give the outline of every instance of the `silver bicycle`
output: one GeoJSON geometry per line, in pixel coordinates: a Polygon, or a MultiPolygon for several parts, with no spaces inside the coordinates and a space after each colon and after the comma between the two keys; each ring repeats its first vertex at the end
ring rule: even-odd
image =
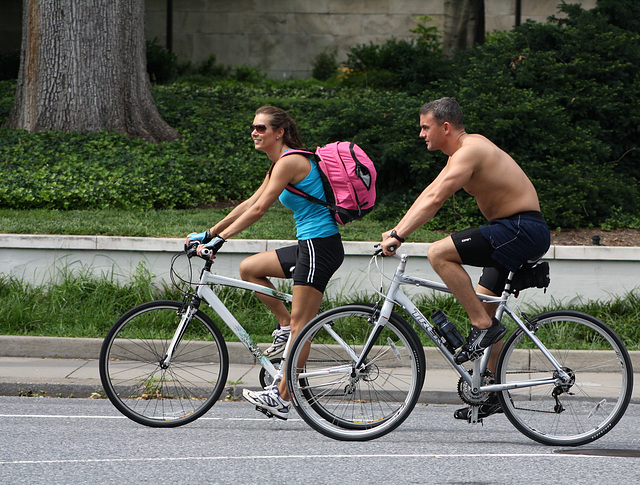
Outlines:
{"type": "MultiPolygon", "coordinates": [[[[453,358],[457,342],[451,344],[442,328],[429,321],[403,292],[402,286],[409,285],[450,293],[444,284],[404,274],[408,255],[395,255],[399,263],[387,291],[377,304],[354,303],[335,308],[321,314],[307,324],[291,345],[286,366],[286,378],[296,412],[313,428],[326,436],[339,440],[368,440],[380,437],[395,429],[409,416],[420,396],[426,373],[424,349],[414,329],[394,308],[398,306],[417,324],[459,374],[458,393],[470,407],[468,423],[479,423],[478,409],[495,393],[506,416],[516,428],[531,439],[547,445],[577,446],[596,440],[612,429],[622,417],[630,401],[633,385],[633,372],[629,353],[620,339],[607,325],[593,316],[570,310],[549,311],[532,317],[516,314],[508,304],[509,297],[518,290],[536,285],[528,281],[515,288],[516,273],[510,273],[502,296],[496,297],[478,294],[480,300],[497,305],[496,318],[500,320],[507,314],[517,326],[507,339],[500,353],[495,376],[487,370],[490,348],[466,366],[456,364],[453,358]]],[[[379,251],[370,265],[377,261],[379,251]]]]}
{"type": "MultiPolygon", "coordinates": [[[[176,427],[196,420],[208,411],[219,398],[225,387],[229,368],[228,350],[222,334],[212,319],[199,309],[202,300],[207,303],[253,355],[261,366],[260,380],[264,387],[283,377],[279,358],[269,360],[215,292],[218,287],[232,287],[259,293],[291,303],[292,295],[263,286],[211,273],[213,260],[207,260],[194,290],[186,291],[184,301],[159,300],[142,304],[125,313],[112,327],[102,345],[99,361],[100,378],[106,395],[118,410],[131,419],[141,424],[154,427],[176,427]]],[[[197,243],[184,247],[189,259],[195,256],[197,243]]],[[[171,273],[175,286],[180,286],[173,277],[177,276],[174,266],[178,254],[172,261],[171,273]]]]}

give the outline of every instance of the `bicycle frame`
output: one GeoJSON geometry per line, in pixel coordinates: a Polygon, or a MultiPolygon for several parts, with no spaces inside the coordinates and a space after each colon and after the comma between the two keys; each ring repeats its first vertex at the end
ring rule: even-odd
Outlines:
{"type": "MultiPolygon", "coordinates": [[[[276,369],[270,360],[266,357],[258,346],[209,285],[216,285],[237,288],[258,293],[291,303],[292,295],[278,291],[268,287],[228,277],[213,274],[210,270],[213,261],[208,261],[202,271],[196,292],[191,301],[186,307],[185,311],[175,332],[162,363],[163,367],[170,364],[173,353],[193,315],[198,309],[200,301],[203,300],[212,308],[246,348],[255,357],[257,361],[274,380],[282,376],[282,371],[276,369]]],[[[288,341],[283,352],[283,361],[286,357],[290,341],[288,341]]]]}
{"type": "MultiPolygon", "coordinates": [[[[475,293],[482,302],[497,304],[496,317],[500,321],[504,313],[508,314],[542,352],[556,370],[557,376],[552,377],[511,382],[507,384],[493,384],[481,385],[483,375],[488,363],[491,348],[487,349],[481,358],[474,361],[473,373],[454,361],[454,356],[449,352],[444,343],[444,338],[440,336],[432,323],[423,315],[402,289],[403,284],[421,287],[447,293],[452,293],[443,283],[411,276],[404,273],[409,255],[403,254],[393,256],[400,260],[389,289],[384,297],[384,302],[381,308],[379,316],[361,354],[357,360],[356,369],[363,365],[365,358],[384,325],[392,313],[394,305],[400,305],[435,344],[452,366],[470,387],[473,394],[478,394],[488,392],[498,392],[512,389],[550,384],[560,385],[569,382],[570,377],[525,322],[523,322],[507,304],[510,294],[510,283],[515,273],[511,272],[507,279],[507,284],[500,297],[475,293]]],[[[477,420],[477,408],[474,413],[477,420]]]]}

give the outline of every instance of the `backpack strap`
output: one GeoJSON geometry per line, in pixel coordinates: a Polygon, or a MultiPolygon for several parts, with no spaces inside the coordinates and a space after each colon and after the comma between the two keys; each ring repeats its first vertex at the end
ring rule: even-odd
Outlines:
{"type": "Polygon", "coordinates": [[[313,203],[319,204],[329,208],[335,208],[332,204],[310,195],[296,188],[292,184],[288,184],[285,189],[292,193],[303,197],[313,203]]]}
{"type": "MultiPolygon", "coordinates": [[[[334,206],[323,200],[310,195],[296,188],[292,185],[288,184],[285,189],[292,193],[300,196],[314,203],[322,205],[329,208],[334,206]]],[[[310,151],[304,150],[288,149],[279,157],[282,158],[285,156],[295,154],[299,154],[312,157],[317,164],[316,158],[316,154],[310,151]]]]}
{"type": "Polygon", "coordinates": [[[289,155],[296,154],[310,155],[314,157],[315,157],[315,153],[307,150],[295,149],[288,149],[279,157],[282,158],[289,155]]]}

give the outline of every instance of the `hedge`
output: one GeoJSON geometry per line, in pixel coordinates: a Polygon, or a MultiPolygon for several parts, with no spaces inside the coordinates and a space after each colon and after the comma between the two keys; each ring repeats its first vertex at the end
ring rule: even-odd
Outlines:
{"type": "MultiPolygon", "coordinates": [[[[428,61],[441,64],[438,78],[408,73],[406,68],[385,64],[385,87],[358,84],[358,79],[377,79],[368,75],[377,56],[401,49],[410,60],[411,49],[425,49],[425,44],[390,41],[385,48],[356,47],[352,59],[367,75],[353,70],[325,82],[306,80],[276,82],[254,77],[251,83],[201,76],[153,87],[154,99],[164,119],[181,133],[181,139],[171,143],[150,144],[109,133],[28,133],[17,130],[0,129],[0,208],[78,208],[189,208],[247,197],[258,187],[270,162],[253,148],[248,130],[256,107],[270,103],[286,109],[297,121],[308,148],[339,139],[357,141],[378,164],[380,205],[371,215],[380,219],[405,208],[447,162],[444,154],[427,152],[418,135],[418,111],[424,102],[444,96],[456,96],[464,111],[467,131],[486,135],[518,160],[537,187],[546,219],[552,227],[638,225],[640,162],[640,23],[629,19],[640,7],[630,0],[608,0],[589,12],[568,4],[562,7],[569,17],[544,23],[529,22],[512,32],[491,35],[485,44],[464,52],[452,60],[430,55],[428,61]],[[389,75],[411,80],[411,89],[389,88],[389,75]]],[[[461,190],[439,213],[435,225],[454,230],[482,220],[473,200],[461,190]]],[[[12,105],[15,81],[0,81],[0,122],[7,117],[12,105]]]]}

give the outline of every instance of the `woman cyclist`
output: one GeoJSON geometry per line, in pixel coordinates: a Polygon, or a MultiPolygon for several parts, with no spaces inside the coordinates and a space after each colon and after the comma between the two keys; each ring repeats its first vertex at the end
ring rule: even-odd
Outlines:
{"type": "MultiPolygon", "coordinates": [[[[229,238],[239,233],[259,220],[277,199],[285,206],[293,211],[296,227],[298,244],[253,255],[243,260],[240,266],[240,275],[243,280],[272,287],[269,277],[293,278],[291,314],[280,300],[258,294],[259,299],[275,314],[279,324],[274,334],[275,339],[267,354],[274,355],[284,348],[287,338],[294,338],[300,329],[318,313],[325,289],[331,277],[343,262],[344,252],[337,224],[327,208],[286,190],[286,186],[290,184],[308,194],[326,201],[322,182],[317,165],[312,159],[300,154],[282,155],[289,150],[304,149],[294,121],[281,109],[271,106],[263,106],[256,111],[251,130],[251,135],[256,149],[265,152],[272,162],[263,182],[254,194],[236,207],[224,218],[204,233],[193,233],[187,236],[187,241],[200,241],[197,251],[201,256],[203,248],[210,247],[216,250],[229,238]]],[[[290,407],[289,396],[284,378],[278,384],[261,391],[244,390],[243,394],[249,402],[281,419],[287,419],[290,407]]]]}

